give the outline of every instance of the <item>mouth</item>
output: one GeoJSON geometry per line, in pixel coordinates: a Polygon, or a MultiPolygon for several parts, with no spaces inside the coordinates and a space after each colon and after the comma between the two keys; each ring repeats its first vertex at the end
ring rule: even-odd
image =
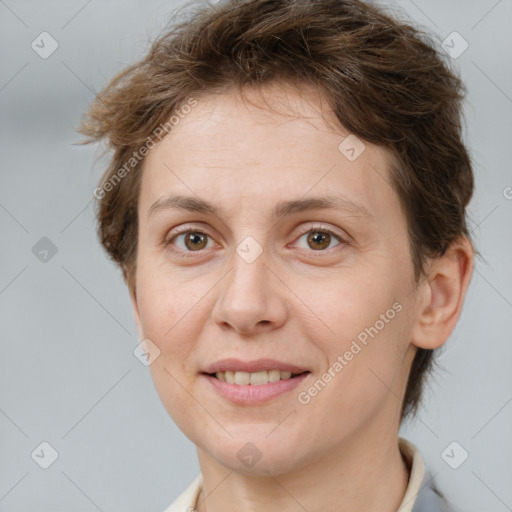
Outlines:
{"type": "Polygon", "coordinates": [[[258,405],[282,397],[288,396],[291,391],[301,385],[312,372],[298,362],[293,363],[271,358],[266,358],[254,360],[242,360],[234,358],[228,358],[214,362],[203,368],[200,374],[211,390],[232,403],[239,405],[258,405]]]}
{"type": "Polygon", "coordinates": [[[235,405],[250,406],[258,406],[280,398],[285,399],[292,391],[304,383],[311,373],[310,371],[302,371],[295,373],[288,370],[263,370],[252,372],[229,370],[224,371],[220,370],[213,373],[201,372],[200,374],[210,388],[218,395],[235,405]]]}
{"type": "Polygon", "coordinates": [[[309,373],[309,371],[304,371],[296,373],[293,373],[289,371],[271,370],[265,370],[263,371],[252,372],[240,371],[220,371],[213,373],[202,372],[202,374],[230,384],[245,386],[250,385],[255,386],[259,386],[286,380],[294,379],[309,373]]]}

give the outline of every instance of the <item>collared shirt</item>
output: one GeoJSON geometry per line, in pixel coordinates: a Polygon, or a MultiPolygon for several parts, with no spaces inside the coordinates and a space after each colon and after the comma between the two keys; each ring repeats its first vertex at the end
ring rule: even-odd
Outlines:
{"type": "MultiPolygon", "coordinates": [[[[444,501],[430,484],[432,479],[427,471],[426,473],[423,458],[417,447],[410,442],[402,438],[399,438],[399,447],[402,455],[406,460],[410,469],[409,481],[405,494],[397,512],[444,512],[447,510],[444,501]]],[[[163,512],[194,512],[200,491],[203,483],[202,474],[199,474],[168,508],[163,512]]]]}

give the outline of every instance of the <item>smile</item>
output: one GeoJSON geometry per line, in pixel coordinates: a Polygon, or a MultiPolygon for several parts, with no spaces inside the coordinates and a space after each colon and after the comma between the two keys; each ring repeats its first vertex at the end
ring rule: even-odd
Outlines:
{"type": "Polygon", "coordinates": [[[220,380],[230,384],[241,385],[251,385],[258,386],[276,382],[280,380],[286,380],[308,372],[294,373],[288,371],[272,370],[267,371],[259,371],[250,373],[245,371],[220,371],[214,374],[215,377],[220,380]]]}
{"type": "Polygon", "coordinates": [[[252,373],[232,371],[220,372],[214,374],[200,373],[201,377],[205,379],[214,392],[218,395],[232,403],[242,405],[261,404],[283,396],[303,382],[312,373],[308,371],[298,374],[293,374],[289,372],[274,370],[268,371],[260,371],[252,373]]]}

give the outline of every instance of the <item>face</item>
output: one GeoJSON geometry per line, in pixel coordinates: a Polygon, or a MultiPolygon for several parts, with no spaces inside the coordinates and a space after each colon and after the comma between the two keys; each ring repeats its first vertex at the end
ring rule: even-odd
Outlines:
{"type": "Polygon", "coordinates": [[[140,190],[136,295],[131,296],[140,337],[151,340],[160,352],[149,368],[161,400],[176,424],[197,446],[202,456],[234,470],[253,474],[278,473],[317,462],[353,444],[389,433],[396,437],[402,397],[413,352],[409,341],[414,312],[413,273],[406,223],[396,192],[389,186],[389,157],[385,151],[325,122],[320,113],[325,106],[313,91],[266,89],[265,98],[280,111],[256,107],[232,94],[203,97],[146,158],[140,190]],[[252,375],[239,373],[209,376],[217,362],[219,370],[254,370],[252,375]],[[287,367],[302,375],[288,379],[277,370],[287,367]],[[262,458],[252,467],[243,456],[247,454],[262,458]],[[271,359],[267,366],[243,364],[271,359]],[[321,204],[321,199],[329,198],[331,205],[321,204]],[[176,195],[190,198],[178,202],[176,195]],[[222,360],[237,360],[230,366],[222,360]]]}

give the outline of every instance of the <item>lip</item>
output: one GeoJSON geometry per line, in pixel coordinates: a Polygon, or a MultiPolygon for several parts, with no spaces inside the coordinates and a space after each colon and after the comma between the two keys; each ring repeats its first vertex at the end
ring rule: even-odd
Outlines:
{"type": "Polygon", "coordinates": [[[309,372],[287,379],[261,385],[240,385],[228,383],[208,374],[201,374],[201,377],[207,380],[214,389],[217,392],[223,397],[233,403],[246,405],[257,404],[267,402],[292,390],[305,380],[310,374],[309,372]]]}
{"type": "Polygon", "coordinates": [[[292,373],[302,373],[310,370],[295,365],[272,359],[266,358],[250,361],[243,361],[233,358],[218,360],[206,367],[201,373],[212,374],[222,371],[243,371],[251,373],[262,371],[278,370],[281,371],[288,371],[292,373]]]}

